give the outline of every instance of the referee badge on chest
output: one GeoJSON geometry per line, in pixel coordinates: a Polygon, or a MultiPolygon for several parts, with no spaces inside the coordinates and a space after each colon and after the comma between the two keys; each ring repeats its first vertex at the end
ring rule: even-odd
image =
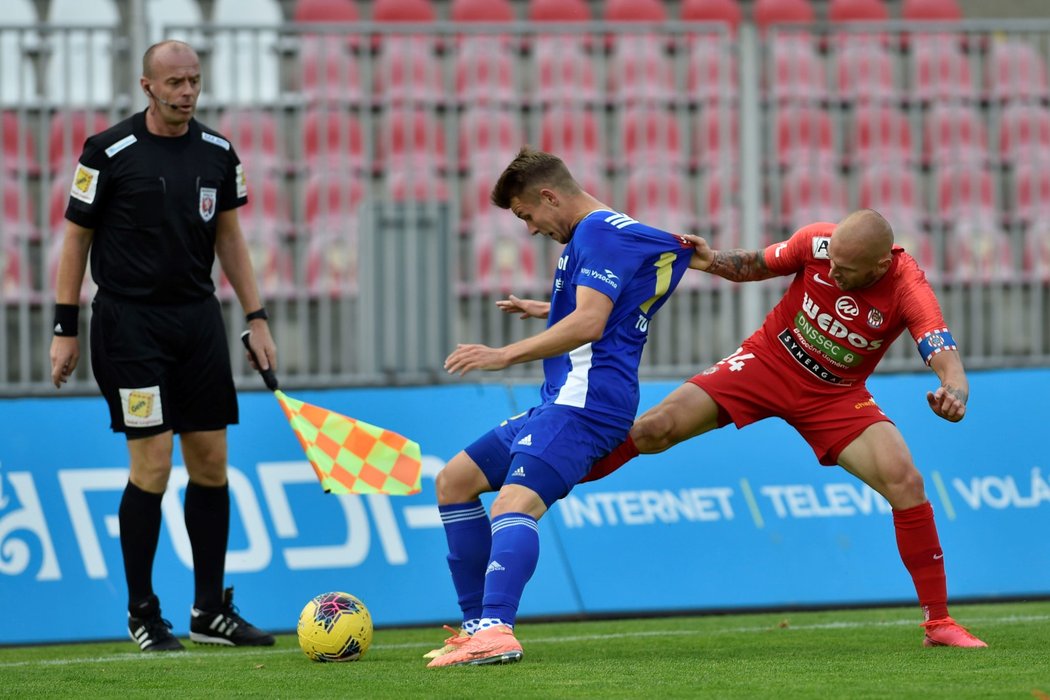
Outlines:
{"type": "Polygon", "coordinates": [[[204,222],[208,222],[213,218],[216,210],[217,188],[200,188],[199,203],[199,213],[204,222]]]}

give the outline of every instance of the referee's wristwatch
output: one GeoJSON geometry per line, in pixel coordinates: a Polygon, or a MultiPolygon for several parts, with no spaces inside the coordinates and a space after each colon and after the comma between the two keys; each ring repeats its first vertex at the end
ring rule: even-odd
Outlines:
{"type": "Polygon", "coordinates": [[[268,320],[268,314],[264,306],[259,308],[259,309],[252,312],[246,314],[245,319],[246,323],[250,322],[257,319],[268,320]]]}

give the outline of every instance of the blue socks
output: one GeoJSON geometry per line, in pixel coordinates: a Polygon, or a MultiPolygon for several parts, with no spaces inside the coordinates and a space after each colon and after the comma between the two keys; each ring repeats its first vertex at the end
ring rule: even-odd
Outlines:
{"type": "Polygon", "coordinates": [[[488,516],[483,505],[478,500],[463,504],[439,505],[438,509],[444,527],[449,549],[447,560],[463,615],[465,633],[472,634],[477,628],[477,621],[481,617],[485,580],[485,569],[488,563],[492,540],[491,528],[488,516]]]}
{"type": "Polygon", "coordinates": [[[504,624],[513,627],[524,587],[535,571],[539,554],[539,539],[537,521],[529,515],[522,513],[505,513],[492,520],[491,533],[491,552],[484,578],[484,606],[479,629],[499,624],[504,624]]]}

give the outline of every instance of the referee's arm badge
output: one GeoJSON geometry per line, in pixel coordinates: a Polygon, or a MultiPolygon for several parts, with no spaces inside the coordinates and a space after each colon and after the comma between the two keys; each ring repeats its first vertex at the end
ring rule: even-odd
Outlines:
{"type": "Polygon", "coordinates": [[[78,200],[92,205],[95,199],[100,171],[82,164],[79,162],[75,171],[70,192],[70,196],[78,200]]]}

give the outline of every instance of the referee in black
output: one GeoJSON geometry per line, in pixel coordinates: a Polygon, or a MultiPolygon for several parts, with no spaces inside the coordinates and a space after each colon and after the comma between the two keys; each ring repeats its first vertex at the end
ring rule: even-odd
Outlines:
{"type": "Polygon", "coordinates": [[[110,410],[112,430],[126,434],[131,474],[119,507],[120,538],[128,590],[129,634],[145,652],[183,649],[163,616],[152,586],[152,567],[161,528],[161,501],[171,472],[174,434],[178,434],[189,479],[185,492],[185,522],[193,554],[195,594],[190,621],[191,641],[234,646],[273,645],[274,638],[241,618],[232,602],[233,588],[223,588],[230,515],[226,427],[239,421],[225,328],[211,275],[216,255],[246,314],[252,349],[264,369],[276,366],[276,353],[236,210],[248,201],[243,169],[230,141],[193,119],[201,87],[200,61],[189,44],[166,40],[146,50],[140,84],[149,101],[147,109],[86,140],[72,184],[56,284],[54,336],[50,352],[52,380],[59,389],[77,367],[79,297],[89,253],[93,279],[97,285],[90,331],[93,373],[110,410]]]}

